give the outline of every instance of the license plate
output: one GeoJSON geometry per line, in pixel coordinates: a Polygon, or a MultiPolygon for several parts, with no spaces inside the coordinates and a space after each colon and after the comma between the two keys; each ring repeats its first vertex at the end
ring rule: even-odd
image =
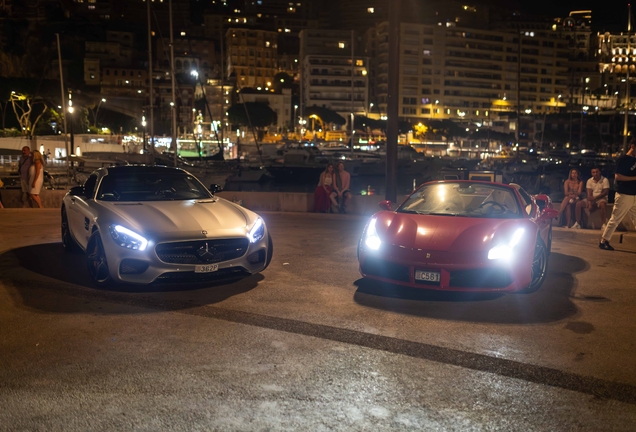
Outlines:
{"type": "Polygon", "coordinates": [[[195,266],[195,273],[207,273],[214,272],[218,270],[218,264],[212,264],[208,265],[199,265],[195,266]]]}
{"type": "Polygon", "coordinates": [[[418,280],[430,282],[439,282],[440,280],[440,273],[438,272],[432,272],[426,271],[416,270],[415,275],[415,279],[418,280]]]}

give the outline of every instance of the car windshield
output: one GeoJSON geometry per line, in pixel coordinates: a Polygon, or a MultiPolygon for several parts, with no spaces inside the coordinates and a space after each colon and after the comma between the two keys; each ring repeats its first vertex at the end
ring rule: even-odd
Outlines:
{"type": "Polygon", "coordinates": [[[177,171],[171,172],[158,172],[138,171],[140,172],[110,173],[102,179],[97,195],[97,200],[112,201],[155,201],[184,200],[210,198],[210,194],[196,178],[186,173],[177,171]]]}
{"type": "Polygon", "coordinates": [[[487,218],[517,218],[522,217],[517,199],[510,189],[493,184],[452,182],[446,182],[426,185],[415,191],[397,211],[403,213],[414,213],[418,214],[452,216],[487,218]]]}

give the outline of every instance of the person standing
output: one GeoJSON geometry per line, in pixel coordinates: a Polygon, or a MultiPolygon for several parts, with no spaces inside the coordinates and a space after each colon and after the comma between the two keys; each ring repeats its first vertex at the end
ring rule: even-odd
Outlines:
{"type": "Polygon", "coordinates": [[[29,182],[29,171],[33,161],[30,149],[27,145],[22,148],[22,154],[19,160],[18,173],[20,177],[21,189],[21,199],[23,207],[27,206],[32,207],[32,203],[29,197],[29,192],[31,188],[29,182]]]}
{"type": "Polygon", "coordinates": [[[42,155],[38,150],[32,152],[32,163],[29,169],[29,184],[30,188],[29,193],[29,197],[37,204],[38,208],[42,208],[41,200],[39,195],[42,188],[43,183],[44,171],[44,160],[42,155]]]}
{"type": "Polygon", "coordinates": [[[586,208],[590,213],[596,209],[600,210],[602,225],[601,230],[605,229],[607,221],[606,212],[607,199],[610,188],[608,179],[602,176],[600,168],[594,167],[591,171],[592,176],[586,183],[587,198],[577,203],[576,208],[576,224],[578,228],[580,228],[581,214],[583,209],[586,208]]]}
{"type": "Polygon", "coordinates": [[[614,250],[609,241],[620,223],[628,213],[634,225],[636,225],[636,139],[632,139],[626,154],[618,158],[616,165],[616,171],[615,175],[616,185],[616,191],[613,210],[610,219],[603,232],[601,240],[598,247],[605,250],[614,250]]]}

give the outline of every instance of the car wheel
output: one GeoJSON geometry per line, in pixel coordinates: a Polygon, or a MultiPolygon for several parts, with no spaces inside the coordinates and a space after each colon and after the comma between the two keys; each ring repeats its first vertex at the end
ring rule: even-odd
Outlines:
{"type": "Polygon", "coordinates": [[[271,235],[268,238],[268,242],[267,255],[265,269],[270,265],[273,255],[273,243],[271,235]]]}
{"type": "Polygon", "coordinates": [[[539,237],[536,243],[533,257],[531,270],[532,274],[532,279],[530,285],[521,291],[524,293],[531,293],[537,291],[543,283],[547,275],[548,261],[548,250],[544,242],[539,237]]]}
{"type": "Polygon", "coordinates": [[[78,246],[71,234],[66,210],[63,206],[61,217],[61,236],[63,245],[65,250],[69,252],[73,252],[78,250],[78,246]]]}
{"type": "Polygon", "coordinates": [[[95,231],[90,237],[86,251],[87,255],[87,264],[88,270],[94,282],[99,286],[107,286],[112,281],[101,237],[98,231],[95,231]]]}

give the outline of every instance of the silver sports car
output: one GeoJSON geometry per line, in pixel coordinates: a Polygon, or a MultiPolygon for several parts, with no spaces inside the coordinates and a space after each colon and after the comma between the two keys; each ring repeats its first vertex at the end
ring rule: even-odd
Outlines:
{"type": "Polygon", "coordinates": [[[239,277],[263,271],[271,261],[273,249],[271,237],[263,220],[255,213],[214,195],[219,186],[213,185],[210,192],[190,173],[176,168],[144,166],[122,166],[99,169],[92,173],[83,186],[74,187],[64,197],[61,210],[62,221],[61,226],[63,245],[69,250],[79,247],[86,252],[89,272],[96,284],[103,285],[112,281],[139,284],[148,284],[156,281],[195,282],[239,277]]]}

